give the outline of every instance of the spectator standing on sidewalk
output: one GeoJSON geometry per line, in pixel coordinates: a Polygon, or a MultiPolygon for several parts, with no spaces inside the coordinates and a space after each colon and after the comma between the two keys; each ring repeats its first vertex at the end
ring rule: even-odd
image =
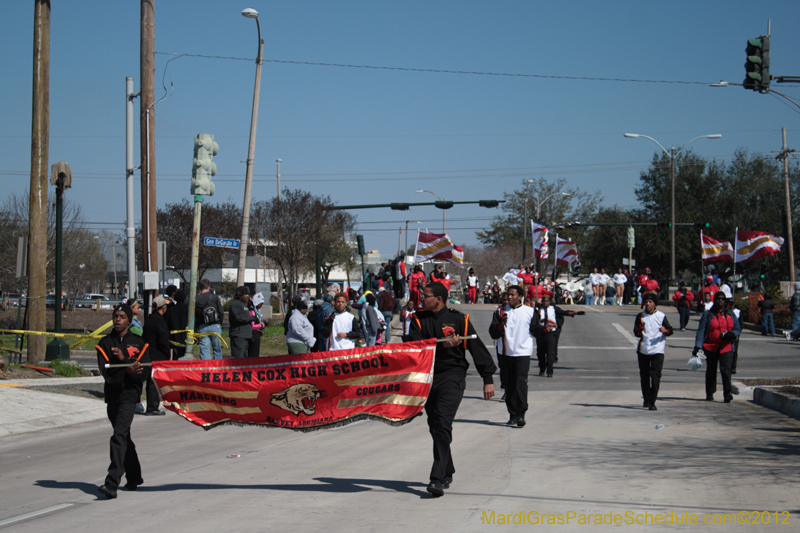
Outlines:
{"type": "Polygon", "coordinates": [[[218,295],[211,292],[211,282],[207,279],[203,279],[197,284],[200,292],[196,299],[195,306],[195,317],[196,329],[198,333],[214,333],[218,335],[204,335],[199,337],[198,342],[201,360],[211,360],[213,351],[213,359],[223,359],[222,348],[220,337],[222,333],[221,325],[224,317],[224,309],[218,295]]]}
{"type": "Polygon", "coordinates": [[[663,312],[657,310],[657,296],[647,293],[644,298],[644,310],[637,315],[634,326],[634,335],[640,339],[637,348],[637,353],[642,393],[645,407],[652,411],[657,410],[655,403],[657,399],[662,371],[666,344],[666,337],[673,334],[673,329],[663,312]]]}
{"type": "Polygon", "coordinates": [[[789,303],[789,309],[791,313],[791,329],[794,330],[800,328],[800,282],[794,282],[794,293],[789,303]]]}
{"type": "Polygon", "coordinates": [[[395,300],[390,291],[386,290],[383,286],[379,289],[378,308],[379,312],[383,315],[385,324],[385,340],[384,344],[389,344],[391,341],[391,322],[395,304],[395,300]]]}
{"type": "Polygon", "coordinates": [[[229,335],[231,343],[231,357],[236,358],[244,358],[248,356],[250,342],[252,338],[252,323],[257,319],[249,312],[248,303],[250,299],[250,292],[248,287],[244,286],[236,287],[233,300],[229,309],[229,335]]]}
{"type": "Polygon", "coordinates": [[[185,345],[187,336],[188,314],[189,309],[186,295],[184,291],[179,289],[174,294],[175,304],[168,307],[168,312],[165,317],[169,331],[178,331],[181,333],[170,333],[170,340],[178,344],[171,344],[171,359],[176,360],[184,355],[186,350],[185,345]],[[184,346],[176,345],[179,344],[184,346]]]}
{"type": "Polygon", "coordinates": [[[774,311],[774,304],[767,293],[763,293],[763,299],[757,303],[762,315],[762,319],[761,336],[771,335],[774,336],[776,333],[774,322],[773,309],[774,311]]]}

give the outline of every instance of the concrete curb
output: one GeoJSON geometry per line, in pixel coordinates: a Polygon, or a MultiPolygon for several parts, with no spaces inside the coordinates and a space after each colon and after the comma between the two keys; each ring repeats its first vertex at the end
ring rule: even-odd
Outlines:
{"type": "Polygon", "coordinates": [[[50,393],[25,387],[16,388],[10,387],[2,389],[4,410],[0,410],[0,438],[20,434],[63,427],[81,423],[106,419],[106,405],[101,400],[82,398],[50,393]]]}
{"type": "Polygon", "coordinates": [[[760,387],[756,387],[753,394],[753,401],[757,404],[776,411],[796,419],[800,420],[800,398],[788,395],[774,390],[770,388],[760,387]]]}

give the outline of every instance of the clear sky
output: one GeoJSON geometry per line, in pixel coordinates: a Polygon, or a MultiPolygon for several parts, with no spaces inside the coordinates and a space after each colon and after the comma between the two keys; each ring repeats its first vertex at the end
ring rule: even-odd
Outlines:
{"type": "MultiPolygon", "coordinates": [[[[434,201],[434,196],[413,192],[425,188],[451,201],[498,199],[531,177],[564,178],[570,187],[603,192],[606,205],[632,206],[637,202],[633,190],[658,147],[646,139],[623,139],[625,131],[653,136],[665,147],[680,147],[697,135],[722,133],[720,140],[698,139],[691,146],[700,156],[728,161],[738,147],[767,155],[781,148],[781,127],[786,127],[789,146],[800,148],[799,109],[772,95],[761,95],[739,87],[711,88],[709,82],[743,82],[746,40],[766,33],[771,18],[772,75],[800,75],[800,2],[795,1],[509,1],[303,1],[155,0],[156,97],[164,96],[161,82],[170,53],[243,58],[250,60],[181,57],[171,62],[165,80],[174,84],[173,96],[156,106],[157,204],[188,199],[194,134],[214,133],[220,148],[214,200],[242,202],[257,48],[256,24],[239,13],[248,6],[259,10],[265,49],[254,173],[254,201],[275,195],[275,159],[282,159],[282,185],[329,196],[339,204],[434,201]],[[299,64],[295,62],[524,75],[502,76],[299,64]],[[641,81],[607,81],[570,78],[628,79],[641,81]]],[[[75,177],[67,198],[81,202],[92,228],[123,232],[125,217],[125,76],[133,76],[139,91],[139,1],[52,0],[49,162],[69,161],[75,177]]],[[[34,1],[4,2],[0,43],[3,66],[0,176],[4,194],[24,192],[29,186],[33,17],[34,1]]],[[[406,211],[356,210],[367,247],[388,255],[397,250],[398,229],[406,219],[421,220],[421,229],[441,230],[441,211],[429,206],[406,211]]],[[[456,244],[476,244],[475,229],[483,227],[497,210],[458,205],[448,212],[448,232],[456,244]]],[[[797,84],[775,88],[800,101],[797,84]]],[[[137,99],[136,158],[139,162],[137,99]]]]}

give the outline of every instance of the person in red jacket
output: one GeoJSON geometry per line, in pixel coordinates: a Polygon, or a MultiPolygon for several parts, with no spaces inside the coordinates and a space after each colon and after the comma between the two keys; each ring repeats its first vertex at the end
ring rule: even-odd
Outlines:
{"type": "Polygon", "coordinates": [[[741,331],[741,326],[735,314],[728,310],[727,299],[724,293],[719,292],[714,296],[713,307],[702,314],[695,340],[695,346],[691,355],[696,356],[700,349],[704,350],[707,364],[705,384],[707,401],[713,401],[713,396],[716,390],[718,364],[723,384],[723,398],[725,403],[729,403],[733,400],[731,379],[734,351],[734,344],[741,331]]]}
{"type": "Polygon", "coordinates": [[[694,299],[694,295],[690,289],[688,289],[685,282],[680,282],[679,288],[673,295],[673,301],[679,313],[680,331],[685,331],[687,325],[689,321],[691,304],[694,299]]]}
{"type": "Polygon", "coordinates": [[[526,305],[533,306],[539,303],[540,299],[546,296],[550,297],[553,295],[552,291],[547,290],[544,286],[538,283],[539,279],[535,277],[534,284],[529,287],[528,288],[526,296],[526,305]]]}
{"type": "Polygon", "coordinates": [[[421,309],[421,300],[420,296],[422,288],[426,283],[426,277],[422,269],[421,265],[414,265],[412,274],[409,277],[409,289],[410,299],[414,304],[415,309],[421,309]]]}

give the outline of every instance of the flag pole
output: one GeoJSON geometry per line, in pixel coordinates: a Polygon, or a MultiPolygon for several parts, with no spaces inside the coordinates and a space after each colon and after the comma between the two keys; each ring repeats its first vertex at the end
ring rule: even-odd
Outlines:
{"type": "Polygon", "coordinates": [[[736,227],[735,232],[735,237],[733,245],[734,245],[734,257],[733,274],[735,277],[736,271],[736,265],[738,261],[738,227],[736,227]]]}
{"type": "MultiPolygon", "coordinates": [[[[700,232],[701,240],[701,280],[705,279],[704,263],[703,250],[704,241],[703,238],[703,232],[702,228],[700,232]]],[[[701,282],[701,288],[702,286],[702,281],[701,282]]]]}

